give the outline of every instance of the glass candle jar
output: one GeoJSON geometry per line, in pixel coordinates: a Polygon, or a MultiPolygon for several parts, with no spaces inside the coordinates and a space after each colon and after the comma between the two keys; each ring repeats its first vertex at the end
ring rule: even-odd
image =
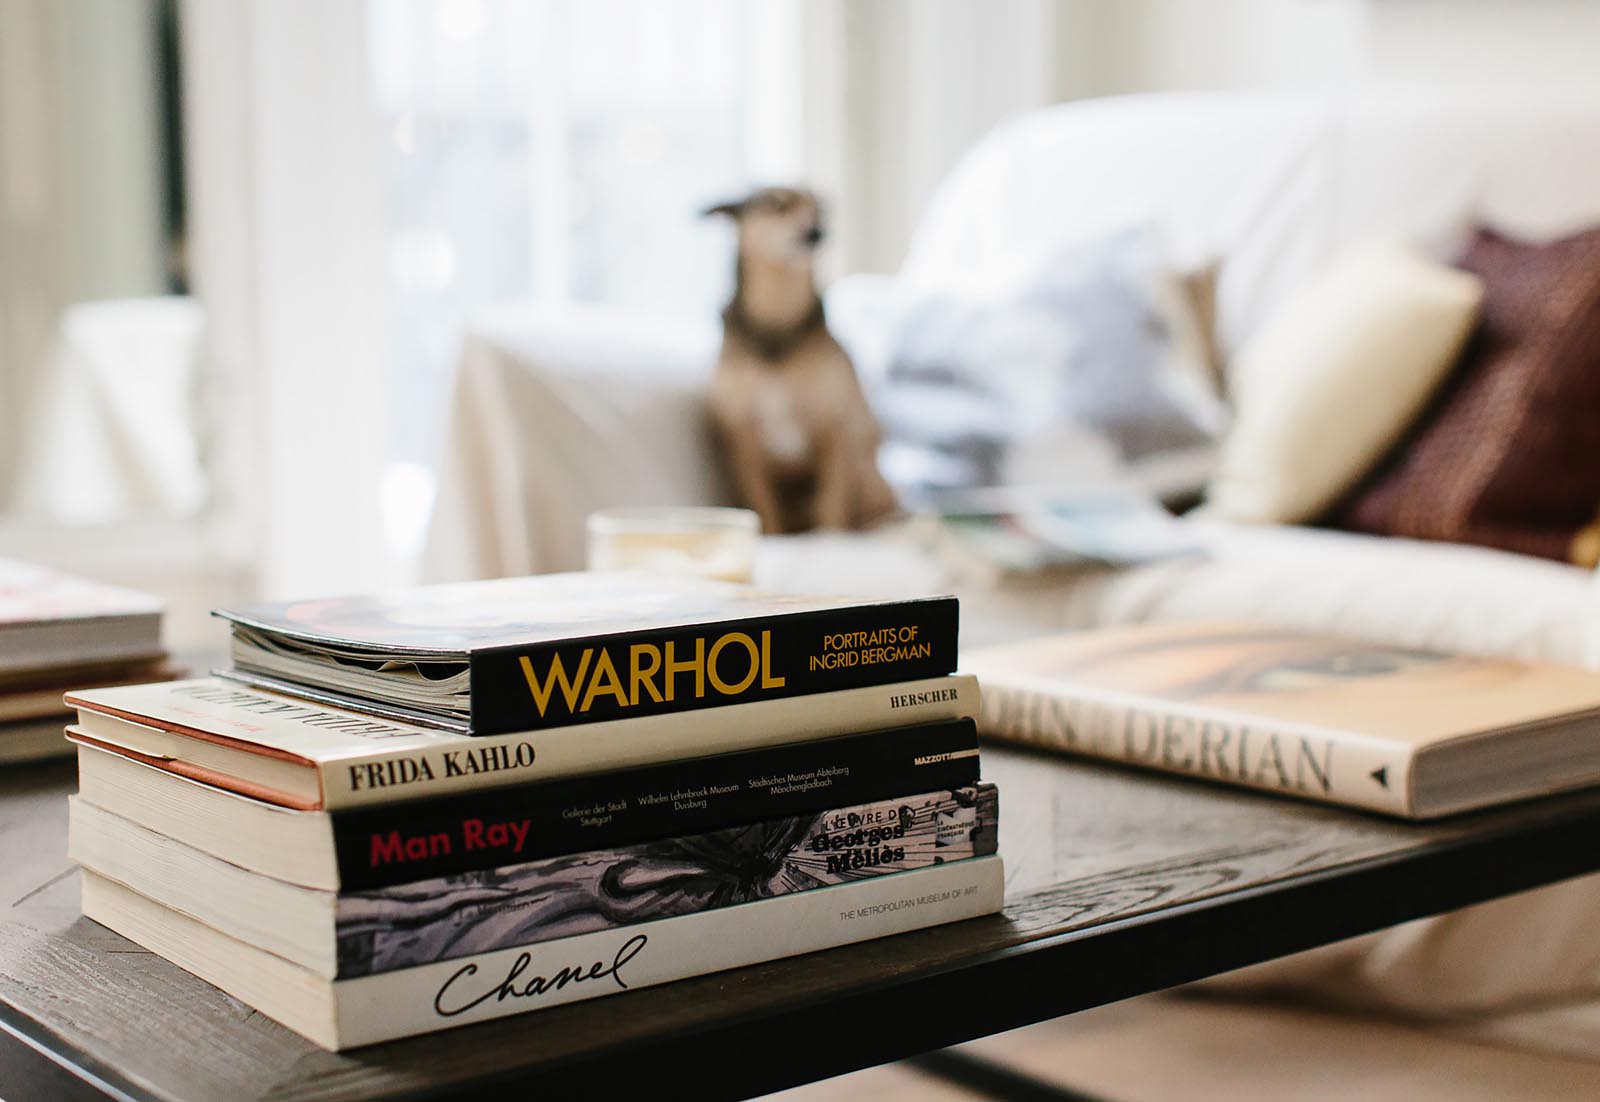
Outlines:
{"type": "Polygon", "coordinates": [[[758,516],[750,510],[724,507],[662,506],[610,508],[590,513],[587,523],[587,562],[589,570],[641,570],[692,575],[748,584],[752,578],[759,527],[758,516]]]}

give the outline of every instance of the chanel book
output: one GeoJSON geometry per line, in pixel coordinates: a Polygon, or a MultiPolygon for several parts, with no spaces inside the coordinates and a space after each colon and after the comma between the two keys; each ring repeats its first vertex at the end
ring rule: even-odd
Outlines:
{"type": "Polygon", "coordinates": [[[709,910],[341,980],[329,980],[274,953],[235,938],[89,869],[82,870],[82,913],[218,987],[327,1049],[345,1049],[626,991],[986,915],[1002,907],[1003,873],[999,855],[957,861],[709,910]]]}
{"type": "Polygon", "coordinates": [[[310,890],[244,870],[76,797],[71,804],[69,854],[80,865],[234,937],[278,954],[327,978],[349,978],[721,908],[992,854],[997,846],[998,798],[994,785],[978,785],[827,809],[681,837],[666,837],[505,865],[499,868],[344,893],[310,890]]]}
{"type": "Polygon", "coordinates": [[[900,601],[774,594],[727,582],[636,573],[585,572],[424,587],[390,593],[218,610],[232,624],[232,668],[218,673],[235,680],[374,715],[480,736],[635,718],[920,679],[952,672],[956,662],[957,602],[952,596],[900,601]]]}

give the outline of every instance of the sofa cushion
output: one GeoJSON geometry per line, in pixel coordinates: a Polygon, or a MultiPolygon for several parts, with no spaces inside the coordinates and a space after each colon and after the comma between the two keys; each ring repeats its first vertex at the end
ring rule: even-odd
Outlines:
{"type": "Polygon", "coordinates": [[[1600,421],[1600,228],[1544,245],[1527,244],[1480,230],[1462,260],[1462,266],[1482,277],[1486,288],[1482,322],[1454,373],[1411,434],[1331,518],[1332,525],[1356,531],[1479,544],[1593,566],[1600,555],[1600,466],[1593,453],[1600,421]]]}
{"type": "Polygon", "coordinates": [[[884,471],[904,499],[917,504],[934,491],[1082,477],[1076,441],[1090,437],[1115,459],[1130,460],[1210,442],[1221,429],[1225,411],[1214,385],[1204,324],[1181,278],[1168,267],[1159,233],[1136,226],[1060,245],[1012,278],[965,290],[923,288],[910,281],[860,275],[840,281],[828,294],[829,325],[856,361],[885,432],[884,471]]]}
{"type": "Polygon", "coordinates": [[[1207,494],[1207,509],[1231,520],[1299,524],[1317,518],[1369,470],[1404,432],[1448,370],[1476,318],[1483,287],[1476,277],[1433,261],[1397,241],[1377,237],[1342,254],[1330,268],[1278,309],[1245,341],[1229,369],[1229,391],[1235,413],[1207,494]]]}

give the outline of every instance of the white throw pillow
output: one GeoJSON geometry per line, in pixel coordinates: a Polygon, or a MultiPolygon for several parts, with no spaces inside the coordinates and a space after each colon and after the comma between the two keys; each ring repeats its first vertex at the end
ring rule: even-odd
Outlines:
{"type": "Polygon", "coordinates": [[[1247,338],[1228,371],[1235,416],[1207,495],[1207,512],[1233,521],[1298,524],[1315,519],[1360,479],[1404,432],[1452,365],[1477,316],[1484,288],[1476,276],[1444,265],[1397,241],[1366,241],[1341,255],[1326,272],[1292,297],[1247,338]]]}
{"type": "Polygon", "coordinates": [[[852,276],[838,282],[826,296],[829,325],[855,362],[886,436],[879,462],[904,503],[918,505],[944,491],[1038,481],[1075,484],[1085,477],[1077,458],[1090,437],[1122,462],[1135,462],[1181,449],[1211,448],[1222,429],[1227,412],[1214,387],[1197,310],[1166,263],[1161,236],[1153,226],[1131,226],[1095,239],[1058,243],[1008,282],[990,284],[982,294],[933,289],[885,277],[852,276]]]}

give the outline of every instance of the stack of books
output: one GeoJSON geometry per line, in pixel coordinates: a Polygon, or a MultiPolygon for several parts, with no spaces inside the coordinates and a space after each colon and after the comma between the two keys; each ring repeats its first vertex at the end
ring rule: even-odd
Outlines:
{"type": "Polygon", "coordinates": [[[32,564],[0,559],[0,762],[22,762],[72,753],[63,731],[71,711],[62,702],[63,691],[71,687],[147,682],[173,676],[161,648],[162,601],[144,594],[75,577],[32,564]]]}
{"type": "Polygon", "coordinates": [[[83,869],[83,912],[329,1049],[347,1048],[993,913],[1002,906],[996,788],[980,782],[974,678],[954,674],[958,607],[952,597],[898,602],[770,596],[724,582],[580,573],[434,587],[390,595],[221,611],[233,626],[232,667],[204,679],[74,693],[81,790],[72,802],[70,852],[83,869]]]}

